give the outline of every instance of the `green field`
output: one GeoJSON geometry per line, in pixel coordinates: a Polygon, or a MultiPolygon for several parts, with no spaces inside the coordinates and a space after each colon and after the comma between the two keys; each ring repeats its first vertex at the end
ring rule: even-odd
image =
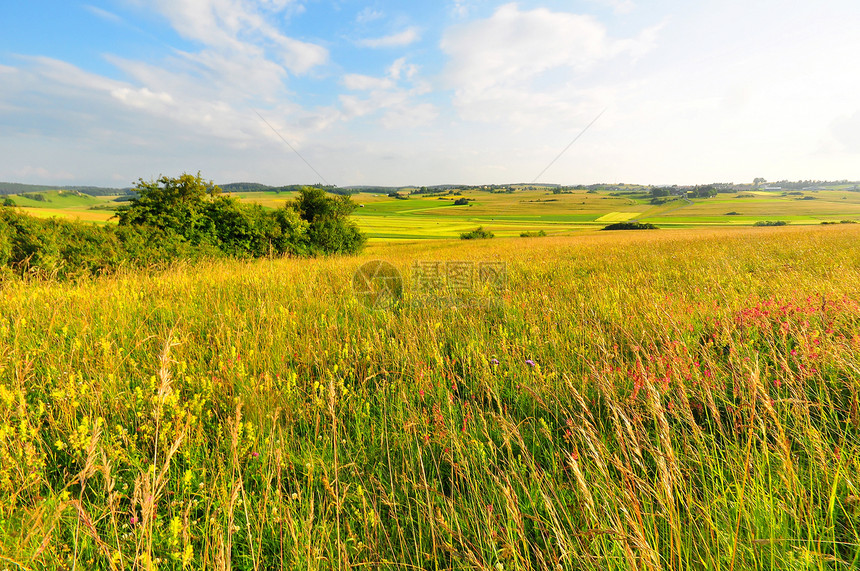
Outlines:
{"type": "Polygon", "coordinates": [[[860,221],[860,192],[820,191],[813,194],[816,200],[798,200],[793,196],[783,196],[779,193],[759,193],[753,198],[736,198],[732,195],[721,195],[708,199],[677,200],[661,205],[649,204],[650,199],[633,196],[612,196],[610,192],[559,194],[537,190],[492,194],[476,191],[463,191],[462,196],[472,200],[469,206],[454,206],[453,201],[460,197],[432,198],[411,197],[407,200],[361,194],[353,198],[365,207],[357,209],[354,217],[360,226],[372,239],[415,238],[451,238],[466,230],[482,225],[500,236],[516,236],[525,231],[545,230],[548,234],[559,235],[598,229],[613,222],[635,220],[652,223],[661,227],[728,226],[749,226],[761,220],[785,220],[793,224],[819,224],[823,221],[850,219],[860,221]]]}
{"type": "MultiPolygon", "coordinates": [[[[860,558],[860,225],[808,227],[671,229],[651,232],[580,232],[537,239],[375,241],[358,257],[215,262],[68,281],[6,277],[0,298],[0,569],[600,569],[695,570],[855,569],[860,558]],[[508,279],[504,288],[421,290],[415,262],[504,262],[508,279]],[[393,309],[371,310],[353,293],[353,276],[367,261],[388,260],[404,276],[403,298],[393,309]]],[[[477,223],[446,206],[431,216],[431,200],[367,200],[363,217],[398,235],[434,236],[436,221],[450,220],[444,231],[477,223]],[[380,213],[400,220],[434,222],[401,230],[380,213]]],[[[550,227],[530,217],[544,207],[512,195],[474,198],[508,205],[509,228],[550,227]]],[[[580,216],[571,196],[552,217],[580,216]]]]}
{"type": "Polygon", "coordinates": [[[107,223],[115,212],[106,209],[116,207],[119,203],[113,202],[114,196],[101,196],[95,197],[72,191],[54,190],[50,191],[28,193],[24,195],[8,195],[15,205],[31,215],[43,218],[54,216],[87,222],[100,223],[107,223]],[[29,196],[41,196],[43,200],[38,200],[29,196]]]}
{"type": "MultiPolygon", "coordinates": [[[[498,236],[519,236],[521,232],[542,230],[552,235],[564,235],[597,229],[614,222],[636,220],[667,228],[727,226],[750,226],[759,221],[784,220],[794,225],[815,225],[823,221],[860,220],[860,194],[850,189],[808,191],[803,193],[807,200],[797,195],[761,191],[720,194],[713,198],[688,200],[676,199],[661,205],[650,204],[650,198],[641,193],[615,196],[609,191],[591,192],[579,191],[568,194],[554,194],[549,190],[521,190],[511,193],[492,193],[465,189],[461,194],[436,197],[412,195],[407,199],[395,199],[379,193],[360,193],[352,196],[359,205],[353,217],[360,228],[374,241],[456,238],[461,233],[482,225],[498,236]],[[454,200],[465,197],[470,201],[468,206],[454,206],[454,200]]],[[[114,213],[100,208],[118,206],[113,197],[76,196],[68,191],[52,191],[46,194],[47,202],[39,202],[12,195],[12,199],[29,213],[38,216],[60,216],[92,222],[107,223],[114,213]]],[[[252,192],[235,194],[242,201],[257,203],[268,209],[282,207],[295,193],[252,192]]]]}

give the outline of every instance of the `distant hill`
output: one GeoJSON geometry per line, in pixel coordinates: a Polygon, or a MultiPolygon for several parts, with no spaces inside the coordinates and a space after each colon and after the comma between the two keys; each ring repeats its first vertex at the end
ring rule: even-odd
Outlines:
{"type": "Polygon", "coordinates": [[[270,192],[274,193],[289,192],[294,192],[309,186],[318,187],[323,189],[328,192],[336,194],[351,194],[358,192],[349,188],[342,188],[335,186],[311,185],[305,185],[297,184],[282,186],[271,186],[259,183],[243,182],[235,182],[237,183],[218,184],[217,186],[225,192],[234,193],[261,192],[270,192]]]}
{"type": "Polygon", "coordinates": [[[271,191],[275,188],[264,184],[245,182],[238,182],[234,183],[230,183],[221,185],[218,185],[223,191],[239,193],[244,192],[258,192],[271,191]]]}
{"type": "Polygon", "coordinates": [[[132,188],[116,188],[85,186],[53,186],[0,182],[0,195],[18,194],[27,193],[42,192],[54,190],[61,190],[74,191],[93,196],[118,195],[126,195],[132,192],[132,188]]]}

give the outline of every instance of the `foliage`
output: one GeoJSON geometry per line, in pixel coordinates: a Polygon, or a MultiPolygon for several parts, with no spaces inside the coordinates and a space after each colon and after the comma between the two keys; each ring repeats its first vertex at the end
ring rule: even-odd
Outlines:
{"type": "Polygon", "coordinates": [[[44,193],[22,193],[17,196],[31,200],[41,202],[46,202],[49,200],[44,193]]]}
{"type": "Polygon", "coordinates": [[[456,206],[467,205],[469,204],[469,200],[464,197],[456,199],[453,204],[456,206]]]}
{"type": "Polygon", "coordinates": [[[460,240],[481,239],[486,239],[493,238],[494,234],[490,231],[483,228],[483,225],[471,231],[465,232],[460,234],[460,240]]]}
{"type": "Polygon", "coordinates": [[[775,221],[758,221],[754,223],[754,226],[760,227],[783,226],[790,224],[786,221],[779,220],[775,221]]]}
{"type": "Polygon", "coordinates": [[[0,264],[18,273],[76,277],[114,271],[123,266],[162,266],[176,261],[218,257],[255,258],[264,256],[355,253],[364,245],[365,238],[347,218],[355,206],[347,196],[328,197],[321,189],[303,189],[297,201],[275,210],[267,210],[258,205],[241,203],[235,198],[221,194],[217,186],[196,176],[185,174],[178,178],[162,177],[157,181],[137,183],[135,197],[118,209],[119,225],[97,226],[57,219],[37,219],[11,209],[5,209],[0,215],[0,264]]]}
{"type": "Polygon", "coordinates": [[[356,206],[348,196],[330,196],[319,187],[305,187],[299,190],[299,197],[293,202],[273,212],[264,210],[258,205],[243,204],[233,197],[223,195],[217,186],[200,178],[186,174],[178,179],[163,177],[156,182],[140,182],[136,187],[137,197],[120,210],[119,225],[149,226],[170,233],[175,233],[194,246],[210,244],[229,256],[246,257],[258,257],[269,254],[314,254],[355,253],[364,245],[365,239],[347,218],[356,206]]]}
{"type": "Polygon", "coordinates": [[[618,222],[606,226],[601,230],[635,230],[658,229],[654,224],[633,221],[631,222],[618,222]]]}
{"type": "Polygon", "coordinates": [[[719,189],[712,185],[708,185],[704,186],[696,186],[691,190],[687,192],[687,196],[695,198],[711,198],[717,196],[719,189]]]}
{"type": "Polygon", "coordinates": [[[536,232],[534,231],[525,231],[520,234],[520,237],[544,237],[547,235],[545,231],[544,230],[540,230],[536,232]]]}
{"type": "Polygon", "coordinates": [[[359,252],[365,246],[366,238],[348,218],[358,205],[347,195],[329,196],[319,187],[305,187],[299,191],[299,196],[288,206],[293,208],[302,220],[308,224],[307,235],[307,245],[312,253],[333,253],[350,254],[359,252]]]}

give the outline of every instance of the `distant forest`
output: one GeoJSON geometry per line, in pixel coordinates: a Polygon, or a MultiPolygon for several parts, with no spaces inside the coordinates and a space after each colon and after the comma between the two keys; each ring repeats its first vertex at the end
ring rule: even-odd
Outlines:
{"type": "Polygon", "coordinates": [[[75,191],[92,196],[121,195],[132,193],[132,188],[113,188],[89,186],[53,186],[0,182],[0,195],[18,194],[49,191],[54,190],[60,190],[75,191]]]}

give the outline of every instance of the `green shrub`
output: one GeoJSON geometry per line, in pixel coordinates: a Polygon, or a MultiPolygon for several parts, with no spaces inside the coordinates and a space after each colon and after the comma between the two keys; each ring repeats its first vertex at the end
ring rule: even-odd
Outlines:
{"type": "Polygon", "coordinates": [[[254,258],[270,255],[313,255],[337,253],[356,253],[367,241],[348,217],[356,206],[348,196],[329,196],[320,188],[303,188],[296,200],[277,210],[265,210],[261,206],[244,204],[234,198],[222,195],[218,187],[195,176],[185,174],[178,178],[162,177],[157,181],[137,183],[135,197],[118,209],[118,226],[99,226],[59,219],[38,219],[11,209],[0,210],[0,265],[14,272],[69,277],[113,271],[123,265],[143,267],[163,266],[177,260],[192,260],[223,257],[254,258]]]}
{"type": "Polygon", "coordinates": [[[520,234],[520,237],[542,237],[546,236],[546,232],[544,230],[540,230],[536,232],[532,231],[525,231],[520,234]]]}
{"type": "Polygon", "coordinates": [[[494,234],[490,231],[486,230],[481,226],[474,230],[460,234],[460,239],[466,240],[469,239],[486,239],[493,238],[494,234]]]}
{"type": "Polygon", "coordinates": [[[46,195],[42,193],[22,193],[18,196],[31,200],[41,202],[48,202],[46,195]]]}
{"type": "Polygon", "coordinates": [[[645,223],[633,221],[634,222],[622,222],[614,223],[604,227],[602,230],[634,230],[657,229],[657,226],[650,223],[645,223]]]}
{"type": "Polygon", "coordinates": [[[776,220],[778,221],[758,221],[754,223],[754,226],[761,227],[780,226],[784,226],[790,224],[786,221],[776,220]]]}

